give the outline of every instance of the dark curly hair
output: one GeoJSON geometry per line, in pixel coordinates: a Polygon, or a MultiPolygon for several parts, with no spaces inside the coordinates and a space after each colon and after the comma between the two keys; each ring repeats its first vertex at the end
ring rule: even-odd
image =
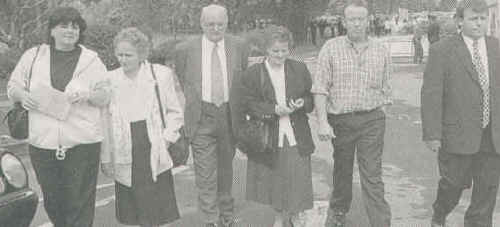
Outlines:
{"type": "Polygon", "coordinates": [[[78,10],[72,7],[59,7],[54,9],[49,17],[48,26],[48,44],[53,45],[55,41],[54,40],[50,33],[52,29],[59,25],[64,24],[74,23],[74,24],[78,25],[80,31],[79,34],[79,38],[76,44],[82,43],[84,38],[83,34],[87,27],[87,25],[85,21],[78,10]]]}

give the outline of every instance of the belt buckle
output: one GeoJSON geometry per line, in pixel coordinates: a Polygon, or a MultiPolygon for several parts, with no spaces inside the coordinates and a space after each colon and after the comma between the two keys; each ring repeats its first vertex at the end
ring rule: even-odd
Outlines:
{"type": "Polygon", "coordinates": [[[62,147],[63,146],[59,146],[56,150],[55,155],[57,160],[61,160],[60,161],[65,159],[66,155],[66,153],[67,149],[62,147]]]}

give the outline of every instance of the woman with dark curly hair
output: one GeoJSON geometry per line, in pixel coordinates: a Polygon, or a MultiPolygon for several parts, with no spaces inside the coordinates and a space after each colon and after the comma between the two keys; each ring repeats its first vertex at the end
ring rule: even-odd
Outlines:
{"type": "Polygon", "coordinates": [[[99,159],[101,144],[103,138],[101,122],[101,110],[109,101],[108,82],[105,77],[106,69],[96,53],[82,46],[83,33],[86,28],[86,23],[77,10],[70,7],[62,7],[54,10],[50,16],[48,25],[49,31],[48,43],[29,49],[23,54],[11,76],[7,86],[9,99],[15,102],[20,102],[29,112],[29,153],[36,176],[42,190],[44,207],[54,227],[88,227],[92,226],[94,215],[97,177],[99,168],[99,159]],[[47,108],[46,99],[40,93],[62,94],[58,97],[67,97],[59,101],[61,106],[70,108],[62,108],[61,113],[57,113],[52,105],[47,108]]]}

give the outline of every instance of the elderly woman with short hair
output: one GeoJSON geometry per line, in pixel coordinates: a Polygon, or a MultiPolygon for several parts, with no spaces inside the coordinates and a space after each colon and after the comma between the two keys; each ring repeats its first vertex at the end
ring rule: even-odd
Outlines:
{"type": "Polygon", "coordinates": [[[278,212],[274,226],[287,226],[291,224],[296,227],[305,225],[304,211],[313,207],[313,199],[311,165],[311,154],[315,148],[313,143],[307,114],[313,110],[313,102],[310,90],[312,85],[310,73],[304,63],[289,58],[292,42],[291,33],[285,27],[269,26],[264,33],[267,56],[263,62],[255,64],[248,68],[243,77],[243,91],[242,106],[246,107],[245,113],[253,118],[260,119],[270,125],[270,135],[272,146],[272,152],[263,152],[248,150],[247,191],[247,199],[270,205],[278,212]],[[260,78],[265,78],[262,82],[260,78]]]}
{"type": "Polygon", "coordinates": [[[106,88],[106,69],[96,52],[90,50],[81,45],[86,24],[80,13],[76,9],[69,7],[61,7],[55,9],[49,17],[48,24],[49,35],[47,43],[31,48],[24,53],[13,72],[7,85],[7,92],[10,100],[21,103],[23,107],[29,110],[29,154],[37,179],[42,191],[44,206],[49,218],[55,227],[71,227],[92,226],[94,215],[97,178],[99,167],[99,155],[103,137],[100,125],[102,107],[107,105],[109,94],[106,88]],[[60,94],[59,103],[63,108],[54,109],[55,105],[48,106],[44,104],[46,99],[42,94],[60,94]]]}
{"type": "Polygon", "coordinates": [[[148,227],[163,225],[179,219],[179,214],[176,202],[173,177],[171,170],[173,163],[166,148],[180,137],[179,131],[183,123],[183,99],[175,90],[174,80],[175,74],[170,68],[161,65],[151,64],[146,60],[150,50],[150,42],[147,36],[136,28],[126,28],[119,32],[114,40],[115,52],[121,67],[110,72],[112,94],[106,121],[109,130],[101,158],[103,171],[106,175],[114,177],[115,181],[116,207],[116,216],[119,222],[128,225],[137,225],[148,227]],[[159,91],[160,107],[154,85],[158,85],[159,91]],[[160,114],[163,115],[167,127],[163,128],[160,114]]]}

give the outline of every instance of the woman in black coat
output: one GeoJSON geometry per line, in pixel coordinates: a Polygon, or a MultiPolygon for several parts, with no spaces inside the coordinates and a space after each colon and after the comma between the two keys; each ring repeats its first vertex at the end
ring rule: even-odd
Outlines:
{"type": "Polygon", "coordinates": [[[263,152],[252,150],[247,151],[248,159],[247,182],[247,199],[271,205],[278,213],[273,226],[305,226],[305,218],[304,211],[313,207],[313,199],[311,165],[311,153],[315,150],[312,138],[307,114],[313,110],[313,102],[311,92],[311,77],[306,65],[301,62],[289,59],[289,49],[292,41],[290,32],[284,27],[271,26],[265,32],[265,44],[267,56],[263,62],[255,64],[248,68],[243,77],[242,104],[245,113],[250,117],[260,119],[270,126],[270,136],[272,147],[271,152],[263,152]]]}

